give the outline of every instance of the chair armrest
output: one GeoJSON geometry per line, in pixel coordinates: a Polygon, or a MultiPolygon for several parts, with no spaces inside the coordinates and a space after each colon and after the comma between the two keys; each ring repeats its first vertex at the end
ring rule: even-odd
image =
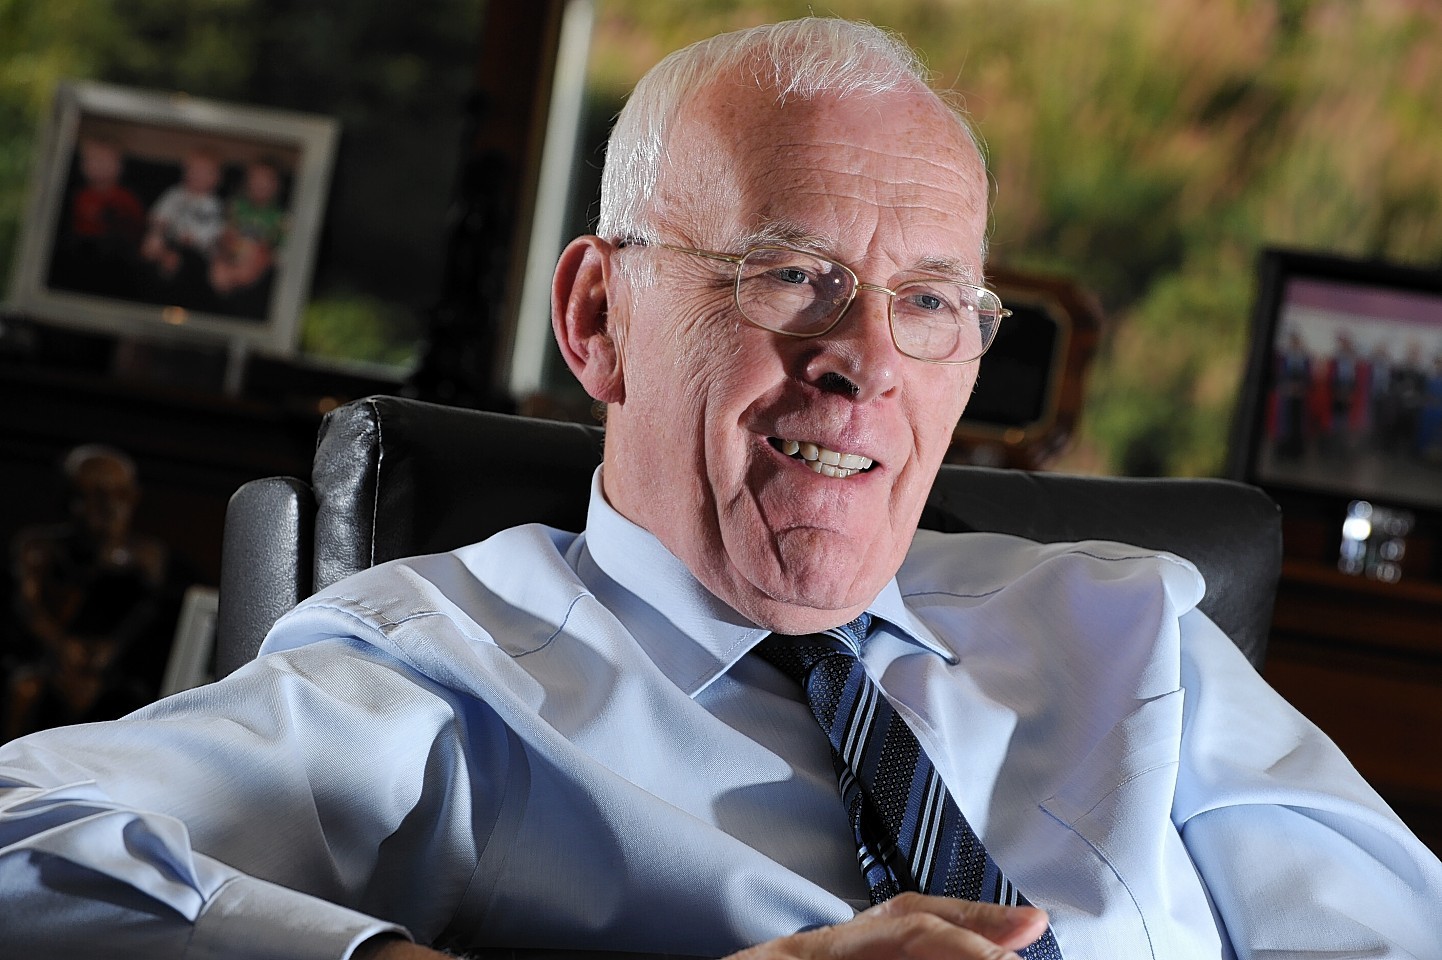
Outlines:
{"type": "Polygon", "coordinates": [[[279,617],[312,592],[312,538],[316,509],[310,486],[292,477],[273,477],[246,482],[233,494],[227,506],[222,549],[222,572],[216,623],[215,676],[223,677],[254,658],[267,632],[279,617]]]}

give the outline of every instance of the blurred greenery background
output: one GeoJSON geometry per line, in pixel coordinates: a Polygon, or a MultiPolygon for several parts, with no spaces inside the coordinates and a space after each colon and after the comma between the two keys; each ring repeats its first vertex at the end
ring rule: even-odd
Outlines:
{"type": "MultiPolygon", "coordinates": [[[[667,51],[720,30],[812,13],[861,18],[898,31],[922,51],[939,85],[961,94],[987,147],[995,183],[992,264],[1069,276],[1099,296],[1108,320],[1077,439],[1057,467],[1085,472],[1203,475],[1220,473],[1244,361],[1257,252],[1264,246],[1287,246],[1442,268],[1442,3],[1432,0],[856,0],[598,0],[589,71],[589,128],[603,127],[637,77],[667,51]]],[[[313,354],[405,365],[414,353],[417,311],[434,282],[480,0],[288,2],[268,0],[0,0],[0,265],[13,255],[34,137],[58,79],[89,78],[339,115],[347,130],[302,347],[313,354]],[[359,152],[385,163],[349,163],[359,152]]],[[[590,147],[581,162],[593,173],[601,158],[590,147]]]]}

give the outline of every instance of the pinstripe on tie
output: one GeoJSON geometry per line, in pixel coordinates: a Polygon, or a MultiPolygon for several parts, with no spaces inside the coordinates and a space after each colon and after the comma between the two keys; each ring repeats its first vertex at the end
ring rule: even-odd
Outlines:
{"type": "MultiPolygon", "coordinates": [[[[821,633],[797,637],[772,634],[755,651],[801,685],[813,714],[830,741],[842,799],[856,837],[859,864],[875,904],[906,890],[987,902],[1027,904],[1025,897],[1006,879],[960,811],[909,727],[868,676],[859,656],[870,627],[871,616],[865,613],[849,624],[821,633]]],[[[1021,953],[1026,960],[1060,960],[1061,954],[1050,928],[1021,953]]]]}

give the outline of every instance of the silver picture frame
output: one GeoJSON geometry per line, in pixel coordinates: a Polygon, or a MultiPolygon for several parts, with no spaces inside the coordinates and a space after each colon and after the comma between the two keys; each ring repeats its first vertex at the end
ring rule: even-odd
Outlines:
{"type": "Polygon", "coordinates": [[[38,143],[27,208],[7,306],[13,313],[60,325],[109,332],[122,338],[207,340],[281,357],[293,356],[308,294],[340,128],[333,118],[89,82],[65,82],[58,87],[51,115],[38,143]]]}

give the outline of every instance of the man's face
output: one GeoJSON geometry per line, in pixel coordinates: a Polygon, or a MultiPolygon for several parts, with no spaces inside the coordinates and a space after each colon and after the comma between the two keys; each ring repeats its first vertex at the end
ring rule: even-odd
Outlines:
{"type": "MultiPolygon", "coordinates": [[[[654,534],[715,594],[759,625],[791,634],[833,626],[856,616],[894,574],[909,547],[921,509],[975,380],[976,364],[936,365],[903,356],[892,343],[885,295],[862,289],[836,329],[821,338],[791,339],[753,327],[738,316],[732,295],[733,266],[653,246],[634,246],[610,253],[656,275],[652,285],[630,283],[613,269],[609,319],[624,376],[622,399],[609,405],[604,490],[613,507],[654,534]],[[786,452],[790,441],[868,458],[873,466],[849,477],[824,476],[786,452]]],[[[942,275],[980,283],[986,211],[985,177],[980,160],[954,118],[927,92],[776,105],[774,95],[743,86],[717,85],[682,107],[667,146],[672,165],[654,194],[654,221],[663,242],[736,254],[761,230],[851,266],[863,282],[893,287],[907,279],[942,275]]]]}
{"type": "Polygon", "coordinates": [[[98,543],[115,543],[124,540],[129,531],[132,515],[139,495],[134,476],[124,464],[108,456],[96,455],[84,460],[71,480],[71,511],[88,535],[98,543]]]}

